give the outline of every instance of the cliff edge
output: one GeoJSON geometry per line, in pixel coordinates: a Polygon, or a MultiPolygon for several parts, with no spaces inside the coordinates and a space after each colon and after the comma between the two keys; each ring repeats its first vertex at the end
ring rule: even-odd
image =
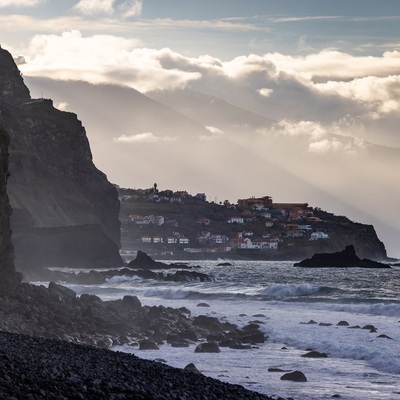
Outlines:
{"type": "MultiPolygon", "coordinates": [[[[44,231],[40,228],[47,228],[44,235],[49,236],[48,229],[57,228],[57,234],[60,239],[59,243],[51,242],[53,255],[55,246],[62,248],[58,262],[54,265],[54,257],[46,262],[45,257],[40,260],[41,266],[65,266],[68,260],[62,260],[66,247],[71,253],[75,251],[73,241],[65,238],[70,234],[76,234],[77,230],[71,230],[67,228],[80,226],[83,232],[92,232],[90,236],[93,240],[93,225],[99,225],[98,235],[88,247],[92,251],[98,245],[99,250],[104,249],[105,243],[111,250],[111,263],[122,264],[118,251],[120,243],[119,201],[117,191],[104,174],[95,167],[85,130],[75,114],[61,111],[55,108],[52,101],[48,99],[32,99],[19,71],[10,53],[0,47],[0,121],[10,136],[9,159],[10,176],[7,189],[13,211],[11,222],[17,269],[26,270],[31,267],[24,262],[29,256],[29,242],[31,237],[42,235],[44,231]],[[60,231],[64,227],[68,230],[61,236],[60,231]]],[[[48,253],[50,244],[46,246],[46,240],[38,240],[42,247],[38,248],[37,252],[43,255],[48,253]]],[[[84,251],[80,255],[82,264],[86,263],[84,251]]],[[[30,262],[33,266],[37,260],[32,258],[30,262]]],[[[91,254],[90,259],[96,258],[91,254]]]]}

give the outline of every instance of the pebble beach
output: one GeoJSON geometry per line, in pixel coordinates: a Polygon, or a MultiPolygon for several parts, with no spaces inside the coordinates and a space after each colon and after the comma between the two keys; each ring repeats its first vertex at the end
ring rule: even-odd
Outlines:
{"type": "Polygon", "coordinates": [[[54,339],[47,339],[12,333],[0,332],[0,398],[5,400],[34,399],[94,399],[111,399],[166,400],[179,399],[220,400],[227,399],[271,400],[276,398],[252,392],[238,385],[229,384],[192,372],[141,359],[133,355],[54,339]]]}

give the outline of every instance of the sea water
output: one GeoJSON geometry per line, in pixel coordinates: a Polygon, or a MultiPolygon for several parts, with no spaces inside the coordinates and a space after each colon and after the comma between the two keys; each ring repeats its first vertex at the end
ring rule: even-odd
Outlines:
{"type": "Polygon", "coordinates": [[[159,350],[138,351],[137,347],[119,346],[115,350],[133,353],[142,358],[165,361],[169,365],[181,368],[192,362],[205,375],[242,386],[262,393],[297,399],[328,399],[335,395],[340,395],[342,399],[400,399],[400,268],[395,267],[390,269],[327,268],[307,269],[294,267],[292,262],[244,261],[231,261],[231,265],[221,266],[215,261],[195,261],[188,264],[201,267],[195,271],[210,274],[212,282],[175,283],[120,276],[109,279],[104,285],[94,286],[68,285],[79,294],[84,293],[96,294],[104,300],[118,299],[128,294],[138,296],[143,305],[162,305],[177,308],[184,306],[190,309],[193,315],[207,314],[243,326],[255,320],[260,323],[260,328],[269,339],[251,350],[235,350],[221,347],[221,353],[194,353],[195,345],[185,348],[174,348],[167,344],[161,345],[159,350]],[[279,368],[283,370],[300,370],[307,376],[307,382],[293,382],[280,380],[283,372],[268,372],[268,368],[279,368]],[[328,353],[328,358],[302,358],[308,349],[328,353]],[[362,328],[367,325],[375,325],[377,332],[362,328]],[[349,326],[336,325],[341,321],[347,321],[349,326]],[[210,307],[200,307],[199,303],[206,302],[210,307]],[[311,320],[318,323],[309,324],[311,320]]]}

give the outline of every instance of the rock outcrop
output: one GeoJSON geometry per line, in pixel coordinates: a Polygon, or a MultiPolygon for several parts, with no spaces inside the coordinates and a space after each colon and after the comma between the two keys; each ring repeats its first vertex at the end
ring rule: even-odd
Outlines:
{"type": "Polygon", "coordinates": [[[375,261],[367,259],[360,259],[356,254],[355,249],[353,245],[347,245],[343,251],[332,253],[318,253],[314,255],[310,258],[294,264],[294,266],[299,267],[334,267],[341,268],[345,267],[374,268],[390,268],[388,265],[375,261]]]}
{"type": "MultiPolygon", "coordinates": [[[[60,266],[64,265],[63,255],[68,247],[70,252],[74,252],[74,247],[69,247],[70,239],[64,240],[72,231],[66,228],[63,235],[59,235],[60,229],[76,226],[98,225],[99,244],[97,261],[101,261],[103,254],[104,235],[111,239],[116,245],[112,251],[118,253],[120,241],[119,203],[117,191],[104,174],[95,167],[85,130],[75,114],[61,111],[55,108],[50,99],[32,99],[14,62],[10,53],[0,47],[0,122],[6,129],[10,137],[10,155],[9,164],[10,176],[7,189],[13,211],[11,226],[18,241],[15,247],[16,265],[17,269],[24,270],[31,268],[25,261],[20,244],[22,242],[32,247],[32,229],[43,228],[56,228],[60,242],[50,250],[54,253],[57,248],[63,249],[59,254],[60,266]]],[[[46,244],[47,231],[36,230],[35,234],[41,238],[37,241],[41,247],[37,249],[37,253],[47,253],[50,246],[46,244]]],[[[95,241],[86,246],[91,253],[88,260],[96,257],[95,241]]],[[[30,265],[39,265],[40,261],[30,258],[30,265]]],[[[81,254],[83,263],[86,258],[81,254]]],[[[123,264],[119,256],[119,265],[123,264]]]]}

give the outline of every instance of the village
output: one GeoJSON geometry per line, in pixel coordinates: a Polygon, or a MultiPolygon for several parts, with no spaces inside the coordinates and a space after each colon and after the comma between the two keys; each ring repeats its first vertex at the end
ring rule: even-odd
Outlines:
{"type": "MultiPolygon", "coordinates": [[[[190,195],[186,191],[158,190],[156,184],[151,189],[118,189],[120,194],[123,249],[141,249],[155,255],[172,256],[184,253],[193,255],[200,254],[227,256],[232,254],[273,256],[273,252],[286,251],[291,247],[308,246],[317,241],[328,241],[330,237],[329,228],[337,217],[311,207],[306,203],[274,203],[270,196],[241,199],[235,204],[225,201],[220,203],[208,202],[205,193],[190,195]]],[[[343,222],[347,224],[348,220],[344,218],[343,222]]]]}

